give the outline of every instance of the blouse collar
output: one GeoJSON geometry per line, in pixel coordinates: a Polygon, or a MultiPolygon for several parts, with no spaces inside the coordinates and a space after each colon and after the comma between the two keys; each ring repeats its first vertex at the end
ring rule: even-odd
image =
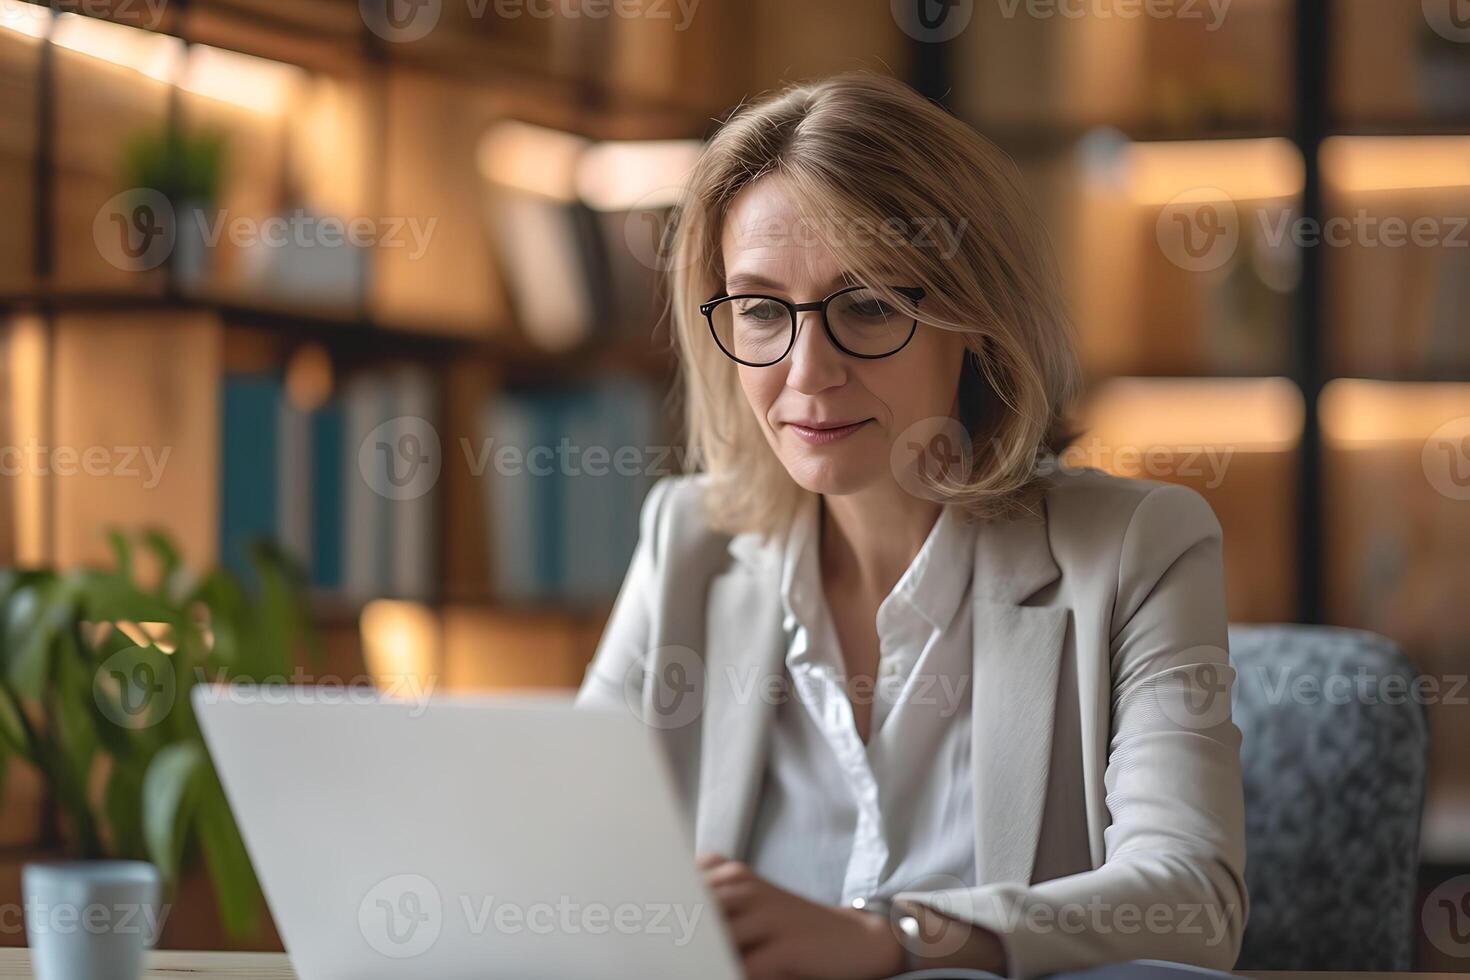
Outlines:
{"type": "MultiPolygon", "coordinates": [[[[907,605],[935,630],[948,627],[970,587],[975,553],[975,528],[961,508],[946,502],[917,554],[883,602],[883,608],[898,602],[907,605]]],[[[732,545],[732,551],[767,568],[780,567],[780,592],[787,616],[795,615],[804,622],[812,621],[818,593],[811,594],[820,581],[819,532],[822,505],[819,494],[806,494],[784,537],[764,546],[732,545]]]]}

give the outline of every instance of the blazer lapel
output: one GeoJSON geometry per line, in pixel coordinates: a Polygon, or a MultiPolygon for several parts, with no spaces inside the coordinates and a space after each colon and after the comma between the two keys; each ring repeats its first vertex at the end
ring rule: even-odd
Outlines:
{"type": "Polygon", "coordinates": [[[743,535],[732,540],[732,550],[744,560],[712,580],[708,602],[705,664],[707,697],[700,741],[699,791],[695,827],[696,850],[738,859],[744,858],[770,745],[776,698],[784,671],[785,647],[778,580],[779,564],[773,546],[763,546],[743,535]]]}
{"type": "MultiPolygon", "coordinates": [[[[1005,882],[1029,883],[1035,862],[1048,783],[1059,669],[1070,615],[1066,609],[1021,605],[1029,597],[1059,577],[1042,520],[1027,518],[978,524],[973,585],[972,771],[974,781],[977,885],[1005,882]]],[[[732,539],[731,552],[742,559],[712,581],[708,600],[705,662],[707,698],[701,730],[699,788],[695,827],[696,850],[744,858],[770,747],[776,702],[784,674],[785,643],[779,587],[778,547],[744,534],[732,539]]]]}
{"type": "Polygon", "coordinates": [[[979,524],[972,589],[974,628],[972,758],[975,798],[977,884],[1029,883],[1034,867],[1048,783],[1059,669],[1069,617],[1067,609],[1021,605],[1028,598],[1060,575],[1049,549],[1044,520],[1029,518],[979,524]]]}

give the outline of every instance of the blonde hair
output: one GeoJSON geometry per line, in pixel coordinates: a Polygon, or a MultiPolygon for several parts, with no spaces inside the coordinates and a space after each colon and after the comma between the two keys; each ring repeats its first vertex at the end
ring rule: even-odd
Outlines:
{"type": "Polygon", "coordinates": [[[973,459],[968,471],[923,480],[935,499],[954,502],[981,519],[1027,508],[1040,484],[1038,454],[1057,451],[1066,443],[1065,413],[1079,386],[1079,372],[1049,243],[1010,158],[967,126],[895,79],[860,71],[792,87],[737,110],[704,148],[675,211],[668,252],[675,347],[678,351],[688,446],[709,475],[705,504],[712,524],[729,532],[773,532],[785,524],[806,492],[793,481],[763,436],[739,385],[736,365],[716,347],[698,307],[725,287],[720,242],[728,206],[742,189],[770,174],[788,180],[803,220],[836,232],[819,237],[853,279],[872,286],[899,308],[913,310],[915,305],[888,285],[922,285],[928,293],[915,312],[921,323],[965,334],[966,356],[979,370],[961,369],[961,422],[972,437],[973,459]],[[952,232],[948,255],[920,230],[937,228],[952,232]]]}

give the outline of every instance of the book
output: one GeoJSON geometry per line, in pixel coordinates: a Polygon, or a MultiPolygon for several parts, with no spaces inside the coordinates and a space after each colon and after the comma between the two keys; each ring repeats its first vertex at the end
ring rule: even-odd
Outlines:
{"type": "Polygon", "coordinates": [[[221,393],[221,426],[219,540],[221,565],[248,582],[254,580],[249,550],[257,539],[277,539],[279,528],[280,425],[284,394],[282,379],[276,374],[225,375],[221,393]]]}

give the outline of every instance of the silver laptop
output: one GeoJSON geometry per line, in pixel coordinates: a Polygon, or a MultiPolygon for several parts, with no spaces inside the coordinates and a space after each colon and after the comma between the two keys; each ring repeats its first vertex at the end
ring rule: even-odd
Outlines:
{"type": "Polygon", "coordinates": [[[647,729],[621,714],[573,709],[567,697],[438,697],[406,702],[329,688],[200,686],[193,690],[194,709],[285,946],[301,980],[405,980],[409,978],[704,978],[737,980],[739,969],[719,914],[693,862],[691,836],[678,808],[668,770],[647,729]]]}

